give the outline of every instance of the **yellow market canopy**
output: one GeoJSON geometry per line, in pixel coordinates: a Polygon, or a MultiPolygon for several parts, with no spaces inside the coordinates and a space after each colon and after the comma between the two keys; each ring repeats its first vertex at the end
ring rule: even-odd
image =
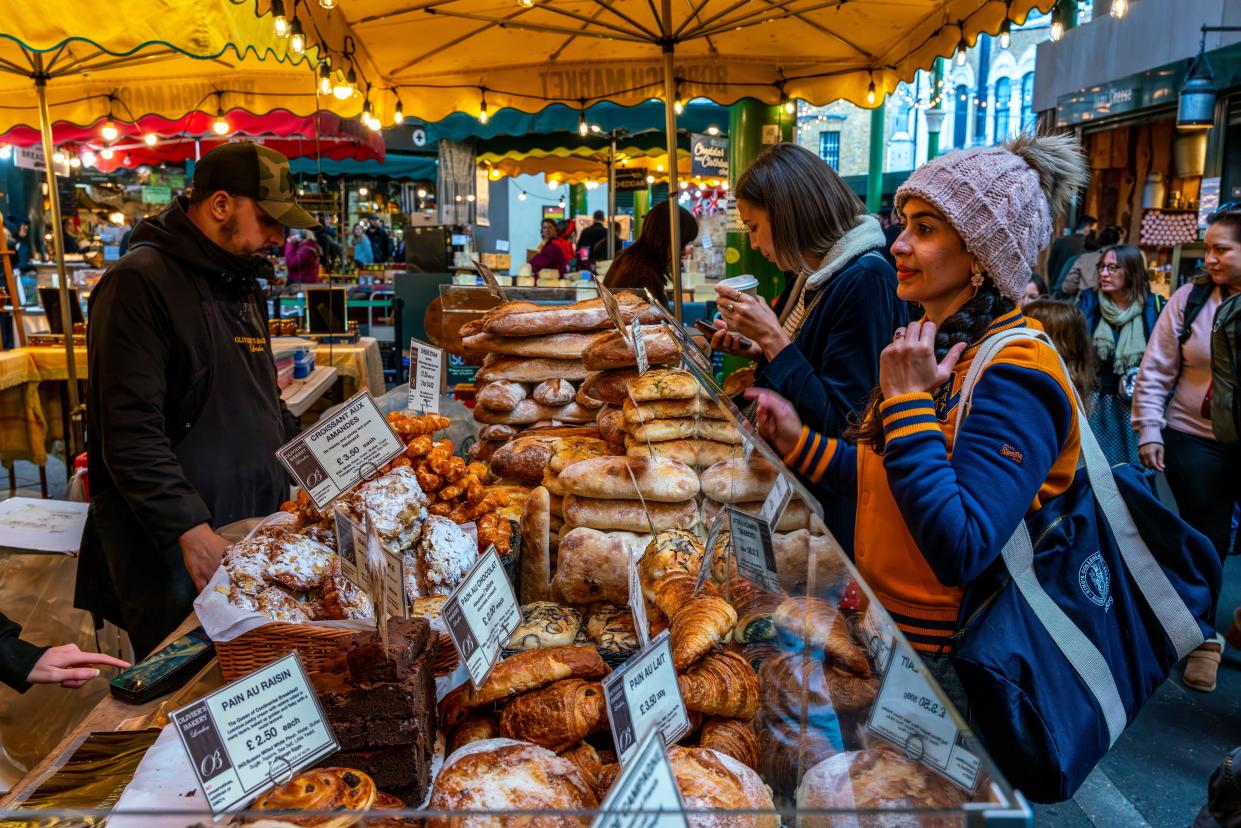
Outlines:
{"type": "MultiPolygon", "coordinates": [[[[512,157],[508,156],[496,158],[478,157],[482,167],[506,176],[543,174],[550,184],[576,184],[590,181],[603,182],[608,181],[608,157],[606,153],[592,156],[576,155],[561,156],[539,152],[531,152],[512,157]]],[[[618,169],[644,169],[659,182],[668,182],[667,155],[657,150],[651,150],[654,154],[629,158],[622,166],[618,164],[618,169]]],[[[678,178],[685,181],[691,173],[691,159],[688,152],[679,152],[678,157],[678,178]]],[[[500,177],[493,172],[491,177],[500,177]]]]}

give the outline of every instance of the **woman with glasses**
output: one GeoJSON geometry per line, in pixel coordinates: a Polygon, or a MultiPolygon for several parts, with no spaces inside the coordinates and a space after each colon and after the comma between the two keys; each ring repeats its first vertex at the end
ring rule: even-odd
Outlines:
{"type": "Polygon", "coordinates": [[[1086,320],[1086,330],[1093,343],[1097,368],[1097,383],[1090,405],[1090,423],[1110,463],[1139,463],[1137,438],[1130,423],[1133,388],[1146,347],[1164,303],[1162,298],[1150,291],[1145,261],[1140,249],[1132,245],[1113,245],[1100,251],[1095,280],[1098,287],[1085,290],[1078,300],[1086,320]]]}

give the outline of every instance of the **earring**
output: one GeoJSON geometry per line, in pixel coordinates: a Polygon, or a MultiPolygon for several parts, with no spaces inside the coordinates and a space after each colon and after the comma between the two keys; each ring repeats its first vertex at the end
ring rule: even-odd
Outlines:
{"type": "Polygon", "coordinates": [[[984,271],[980,262],[975,261],[971,268],[972,272],[971,283],[974,288],[973,295],[976,295],[978,291],[984,283],[984,271]]]}

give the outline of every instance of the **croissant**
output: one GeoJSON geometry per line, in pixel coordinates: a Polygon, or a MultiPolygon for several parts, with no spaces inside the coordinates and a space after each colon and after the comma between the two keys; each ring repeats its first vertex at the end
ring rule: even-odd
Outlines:
{"type": "Polygon", "coordinates": [[[640,580],[645,597],[654,602],[654,585],[668,573],[678,571],[687,572],[696,577],[704,555],[703,545],[692,532],[685,530],[673,529],[658,532],[647,546],[638,564],[640,580]]]}
{"type": "Polygon", "coordinates": [[[341,811],[343,815],[327,819],[284,819],[295,824],[312,825],[316,828],[344,828],[357,821],[359,813],[373,807],[378,794],[373,778],[361,771],[336,767],[309,770],[297,775],[258,798],[251,807],[259,811],[309,811],[320,812],[341,811]]]}
{"type": "Polygon", "coordinates": [[[564,750],[583,740],[605,715],[604,694],[600,683],[567,678],[541,689],[518,696],[505,707],[500,716],[500,733],[502,737],[528,741],[557,752],[564,750]]]}
{"type": "Polygon", "coordinates": [[[734,640],[739,644],[747,644],[774,638],[776,633],[772,618],[775,611],[781,602],[781,596],[758,589],[745,579],[735,578],[729,584],[733,605],[738,615],[738,621],[734,633],[734,640]]]}
{"type": "Polygon", "coordinates": [[[804,773],[821,761],[837,753],[838,749],[825,733],[803,730],[794,722],[783,721],[760,714],[755,723],[760,749],[760,774],[765,780],[769,780],[775,793],[782,797],[792,797],[804,773]]]}
{"type": "Polygon", "coordinates": [[[827,601],[812,597],[793,597],[785,600],[777,607],[773,615],[773,622],[778,629],[800,639],[814,649],[823,651],[829,661],[838,664],[847,671],[863,676],[871,675],[870,664],[863,649],[856,644],[849,634],[846,621],[837,608],[827,601]]]}
{"type": "Polygon", "coordinates": [[[446,755],[451,755],[459,748],[472,742],[499,737],[499,728],[495,717],[474,713],[466,717],[460,724],[453,733],[447,744],[446,755]]]}
{"type": "Polygon", "coordinates": [[[465,706],[471,708],[506,699],[546,686],[561,679],[572,678],[598,679],[607,674],[610,669],[593,646],[562,646],[521,652],[498,662],[480,688],[468,690],[464,702],[465,706]]]}
{"type": "Polygon", "coordinates": [[[715,645],[724,641],[731,633],[737,621],[737,613],[728,602],[718,597],[701,595],[684,604],[673,617],[670,627],[670,642],[674,667],[678,671],[684,670],[710,651],[715,645]]]}
{"type": "Polygon", "coordinates": [[[591,788],[597,790],[599,776],[602,770],[603,764],[598,753],[594,747],[586,742],[579,742],[561,754],[562,757],[572,762],[581,772],[584,779],[591,788]]]}
{"type": "MultiPolygon", "coordinates": [[[[695,595],[694,591],[698,576],[684,571],[669,572],[655,584],[653,600],[657,608],[669,618],[675,617],[679,609],[685,606],[695,595]]],[[[700,595],[718,595],[718,591],[709,579],[704,584],[700,595]]]]}
{"type": "Polygon", "coordinates": [[[700,747],[712,749],[728,755],[757,771],[759,766],[760,751],[758,738],[752,727],[751,723],[734,719],[711,717],[703,725],[700,738],[700,747]]]}
{"type": "Polygon", "coordinates": [[[464,703],[470,688],[469,682],[465,682],[446,694],[439,702],[437,706],[438,720],[440,729],[449,735],[458,728],[470,713],[464,703]]]}
{"type": "Polygon", "coordinates": [[[759,696],[758,676],[745,658],[737,652],[724,650],[712,653],[686,672],[678,676],[678,682],[686,708],[711,715],[748,720],[754,718],[758,710],[759,696]]]}

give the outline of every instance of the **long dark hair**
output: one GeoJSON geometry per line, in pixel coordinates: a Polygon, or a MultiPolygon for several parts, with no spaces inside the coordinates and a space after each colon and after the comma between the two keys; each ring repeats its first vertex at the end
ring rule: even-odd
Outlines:
{"type": "MultiPolygon", "coordinates": [[[[1016,306],[1012,300],[1002,296],[992,279],[987,278],[976,294],[942,324],[936,332],[936,361],[942,360],[955,343],[976,343],[995,319],[1013,310],[1016,306]]],[[[860,422],[854,421],[845,432],[845,439],[868,445],[877,453],[883,454],[885,442],[880,406],[884,398],[878,386],[873,392],[865,408],[866,413],[860,422]]]]}
{"type": "MultiPolygon", "coordinates": [[[[1126,281],[1124,291],[1129,305],[1144,306],[1149,292],[1149,279],[1143,254],[1137,246],[1117,244],[1100,250],[1098,266],[1102,267],[1104,258],[1110,253],[1114,255],[1117,263],[1124,272],[1126,281]]],[[[1101,287],[1098,292],[1102,294],[1101,287]]]]}
{"type": "Polygon", "coordinates": [[[835,243],[858,223],[858,218],[867,212],[864,204],[832,168],[812,152],[796,144],[780,142],[765,149],[739,177],[735,191],[735,196],[767,211],[778,268],[795,273],[810,267],[803,254],[808,252],[818,258],[825,256],[835,243]]]}
{"type": "MultiPolygon", "coordinates": [[[[647,289],[660,303],[667,304],[665,276],[669,270],[672,255],[671,242],[670,212],[673,202],[664,200],[652,208],[644,220],[638,240],[619,253],[608,270],[604,284],[609,288],[647,289]]],[[[694,241],[698,234],[698,224],[692,213],[677,205],[679,217],[679,242],[682,247],[694,241]]]]}
{"type": "Polygon", "coordinates": [[[1097,380],[1095,353],[1084,313],[1076,302],[1041,298],[1025,305],[1022,310],[1024,315],[1041,323],[1044,330],[1056,346],[1068,369],[1071,380],[1075,385],[1084,404],[1088,406],[1097,380]]]}

